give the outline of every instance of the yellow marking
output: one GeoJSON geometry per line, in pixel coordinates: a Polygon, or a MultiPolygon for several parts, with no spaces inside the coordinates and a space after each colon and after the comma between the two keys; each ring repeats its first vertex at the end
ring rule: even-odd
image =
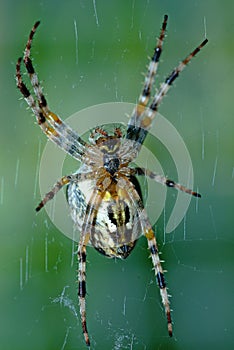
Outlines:
{"type": "Polygon", "coordinates": [[[61,180],[62,185],[64,185],[70,182],[70,181],[67,177],[63,177],[61,180]]]}
{"type": "Polygon", "coordinates": [[[112,198],[113,198],[112,194],[108,191],[107,192],[106,190],[105,195],[103,198],[104,201],[108,201],[112,198]]]}
{"type": "Polygon", "coordinates": [[[50,121],[55,122],[59,124],[63,123],[62,122],[58,116],[54,113],[50,111],[47,113],[47,116],[50,121]]]}
{"type": "Polygon", "coordinates": [[[143,128],[146,127],[150,126],[150,125],[152,121],[152,119],[150,117],[146,117],[142,120],[141,125],[143,128]]]}
{"type": "Polygon", "coordinates": [[[105,191],[105,196],[104,194],[103,200],[106,201],[106,202],[111,200],[111,199],[116,201],[117,200],[119,199],[117,198],[124,198],[122,199],[126,198],[126,190],[118,188],[118,189],[117,193],[116,190],[113,188],[112,187],[110,191],[105,191]]]}
{"type": "Polygon", "coordinates": [[[53,135],[57,137],[60,135],[54,130],[56,129],[52,129],[54,128],[48,126],[48,128],[47,126],[45,131],[47,135],[53,135]]]}
{"type": "Polygon", "coordinates": [[[85,246],[89,243],[90,235],[89,233],[86,233],[84,240],[84,244],[85,246]]]}
{"type": "Polygon", "coordinates": [[[138,115],[140,115],[144,112],[145,108],[145,102],[142,103],[144,104],[138,104],[136,108],[137,114],[138,115]]]}
{"type": "Polygon", "coordinates": [[[118,188],[118,195],[121,197],[125,197],[126,195],[126,191],[124,189],[120,188],[118,188]]]}
{"type": "Polygon", "coordinates": [[[152,229],[147,229],[145,233],[145,235],[148,240],[152,240],[155,236],[154,237],[154,233],[152,229]]]}

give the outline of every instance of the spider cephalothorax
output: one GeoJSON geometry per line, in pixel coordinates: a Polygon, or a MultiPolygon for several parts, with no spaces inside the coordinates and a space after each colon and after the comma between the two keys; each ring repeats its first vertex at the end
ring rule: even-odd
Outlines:
{"type": "Polygon", "coordinates": [[[189,62],[207,42],[207,38],[174,69],[161,86],[158,92],[151,98],[151,91],[161,54],[168,18],[165,14],[159,37],[146,74],[143,88],[129,121],[124,135],[120,127],[115,127],[111,135],[101,127],[97,127],[91,132],[89,142],[84,140],[55,114],[51,112],[48,106],[30,57],[32,40],[39,24],[37,21],[31,31],[24,52],[23,61],[32,85],[34,97],[30,92],[22,80],[21,67],[22,58],[19,58],[16,67],[16,79],[18,88],[36,117],[38,123],[44,133],[62,149],[82,164],[78,171],[70,175],[62,177],[46,195],[35,210],[39,211],[64,185],[68,185],[67,195],[72,217],[77,228],[80,232],[80,238],[78,246],[78,280],[79,284],[78,291],[82,327],[86,345],[90,344],[86,321],[86,309],[85,305],[86,289],[86,247],[88,243],[95,247],[99,252],[109,257],[126,258],[132,250],[140,234],[146,237],[155,273],[167,319],[168,333],[172,337],[172,326],[170,305],[163,270],[160,259],[155,235],[143,204],[140,187],[136,176],[145,176],[168,187],[172,187],[200,198],[199,194],[173,181],[154,173],[147,169],[130,166],[138,154],[151,126],[163,98],[176,78],[189,62]]]}

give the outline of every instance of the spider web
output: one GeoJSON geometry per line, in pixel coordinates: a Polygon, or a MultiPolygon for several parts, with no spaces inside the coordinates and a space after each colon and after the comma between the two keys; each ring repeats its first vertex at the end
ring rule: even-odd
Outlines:
{"type": "MultiPolygon", "coordinates": [[[[100,1],[79,2],[74,11],[67,11],[61,4],[56,17],[59,21],[63,14],[68,28],[62,28],[56,22],[53,5],[45,4],[26,18],[23,26],[16,20],[2,19],[1,24],[12,23],[12,42],[17,39],[3,67],[8,67],[20,51],[25,34],[36,17],[43,16],[43,25],[34,45],[33,51],[36,64],[52,108],[62,116],[66,116],[74,112],[78,106],[82,108],[102,102],[129,100],[134,103],[143,79],[139,74],[145,66],[147,57],[151,52],[164,13],[169,12],[170,20],[158,80],[162,81],[165,75],[204,35],[203,19],[206,15],[207,31],[213,43],[188,67],[166,99],[160,111],[179,131],[189,149],[193,165],[195,182],[202,194],[201,200],[193,200],[183,221],[173,232],[166,234],[165,227],[176,199],[175,193],[167,192],[166,206],[155,227],[164,265],[173,310],[174,338],[168,339],[164,314],[144,238],[140,239],[136,248],[126,261],[107,260],[92,249],[88,247],[87,288],[87,320],[93,349],[174,349],[233,348],[233,281],[233,185],[234,171],[232,151],[233,147],[233,122],[229,115],[232,106],[227,97],[232,88],[230,78],[233,63],[230,57],[233,50],[231,21],[226,9],[214,3],[192,2],[179,10],[174,4],[163,5],[150,1],[140,3],[134,0],[128,4],[120,2],[112,8],[100,1]],[[223,56],[216,54],[220,43],[225,46],[223,56]],[[218,17],[220,30],[215,39],[212,33],[216,33],[218,17]],[[67,42],[69,37],[72,43],[68,48],[67,42]],[[221,73],[216,67],[222,67],[221,73]]],[[[1,159],[3,164],[0,185],[1,220],[3,229],[1,233],[1,258],[2,304],[1,308],[2,320],[0,347],[6,349],[86,349],[81,331],[77,301],[76,264],[76,244],[58,232],[44,212],[35,216],[34,207],[40,199],[38,187],[40,161],[45,139],[35,125],[23,102],[13,104],[12,100],[16,98],[15,87],[8,84],[13,71],[12,67],[2,73],[4,83],[2,108],[4,112],[1,159]],[[10,129],[6,123],[7,115],[10,129]]],[[[164,146],[157,140],[149,140],[147,144],[161,163],[165,174],[176,180],[178,175],[172,158],[164,146]]],[[[72,162],[67,165],[73,171],[77,165],[72,162]]],[[[3,55],[10,49],[8,39],[3,55]]],[[[27,4],[21,1],[20,8],[27,8],[27,4]]],[[[153,200],[148,205],[152,208],[155,204],[153,200]]],[[[7,26],[3,33],[10,33],[7,26]]]]}

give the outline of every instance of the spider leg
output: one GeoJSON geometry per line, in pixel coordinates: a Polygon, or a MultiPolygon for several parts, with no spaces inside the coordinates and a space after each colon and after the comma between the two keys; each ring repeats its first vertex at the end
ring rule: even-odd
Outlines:
{"type": "Polygon", "coordinates": [[[170,304],[165,280],[164,275],[164,271],[162,267],[161,262],[159,255],[159,251],[157,245],[156,237],[149,220],[143,204],[138,193],[133,185],[124,175],[119,178],[118,184],[124,188],[128,188],[128,194],[132,201],[132,203],[135,207],[138,213],[140,222],[141,222],[142,228],[143,233],[147,239],[148,245],[150,252],[157,283],[159,287],[162,301],[167,319],[167,323],[168,333],[171,338],[172,334],[172,324],[170,304]]]}
{"type": "Polygon", "coordinates": [[[48,192],[36,208],[36,210],[37,212],[41,210],[45,205],[48,201],[52,200],[57,193],[63,186],[68,184],[68,183],[73,181],[78,182],[88,180],[94,178],[95,174],[95,172],[89,172],[87,173],[79,173],[66,176],[63,176],[60,180],[56,182],[52,189],[48,192]]]}
{"type": "Polygon", "coordinates": [[[87,328],[86,315],[86,299],[85,301],[86,293],[86,244],[88,243],[89,239],[89,234],[84,235],[86,236],[83,235],[78,246],[78,294],[80,310],[80,313],[82,328],[86,344],[90,347],[90,342],[87,328]]]}
{"type": "Polygon", "coordinates": [[[18,59],[16,67],[16,78],[17,86],[31,109],[36,116],[38,124],[47,136],[60,147],[75,158],[81,160],[85,153],[86,143],[80,138],[78,134],[74,131],[55,114],[49,110],[46,99],[44,95],[30,57],[31,46],[34,35],[40,22],[36,22],[31,31],[26,45],[23,60],[38,102],[38,107],[36,104],[32,96],[24,83],[23,84],[20,68],[22,58],[18,59]]]}
{"type": "Polygon", "coordinates": [[[148,66],[148,70],[145,79],[143,89],[139,97],[138,102],[135,108],[129,121],[127,131],[126,138],[139,142],[144,135],[146,131],[140,127],[140,118],[146,107],[150,97],[152,87],[157,70],[159,62],[160,57],[162,52],[162,47],[165,35],[168,17],[169,16],[165,15],[164,20],[162,24],[160,35],[158,39],[156,47],[155,47],[153,55],[148,66]]]}
{"type": "Polygon", "coordinates": [[[146,75],[145,82],[142,94],[141,94],[137,105],[129,121],[127,131],[126,138],[137,143],[134,147],[136,147],[138,153],[142,145],[152,124],[152,122],[158,110],[158,108],[163,98],[176,78],[178,77],[180,73],[190,61],[206,44],[209,41],[206,39],[181,62],[171,73],[167,78],[153,98],[152,102],[148,108],[146,108],[148,102],[150,97],[151,87],[152,86],[157,69],[160,55],[162,51],[162,46],[165,34],[166,27],[167,23],[167,16],[164,16],[164,20],[156,49],[148,68],[148,74],[146,75]]]}
{"type": "Polygon", "coordinates": [[[171,73],[167,78],[153,98],[152,102],[142,115],[138,125],[140,130],[143,129],[144,131],[145,132],[141,132],[141,137],[137,141],[140,149],[141,145],[144,141],[155,117],[159,106],[175,79],[179,76],[180,72],[184,69],[193,57],[207,44],[208,40],[209,39],[205,39],[204,41],[189,54],[171,73]]]}
{"type": "Polygon", "coordinates": [[[131,169],[131,175],[143,175],[148,177],[159,183],[160,183],[169,187],[176,188],[176,189],[189,194],[196,197],[200,197],[202,196],[198,193],[192,190],[187,188],[184,186],[169,179],[168,178],[161,175],[159,175],[149,170],[144,168],[137,167],[133,169],[131,169]]]}
{"type": "Polygon", "coordinates": [[[101,203],[103,197],[105,193],[105,190],[100,192],[100,188],[95,188],[92,194],[86,209],[86,212],[82,229],[82,233],[78,247],[78,265],[79,263],[78,272],[78,294],[80,309],[80,314],[83,332],[86,344],[90,347],[90,341],[88,332],[87,328],[86,315],[86,299],[85,301],[86,293],[86,245],[88,244],[90,235],[92,231],[93,226],[95,225],[95,221],[98,209],[101,203]]]}
{"type": "MultiPolygon", "coordinates": [[[[155,95],[151,104],[149,108],[153,113],[157,112],[159,105],[174,81],[179,75],[180,73],[186,66],[197,53],[207,44],[208,40],[209,39],[206,39],[192,51],[176,68],[174,68],[170,75],[166,78],[165,82],[161,85],[159,92],[155,95]]],[[[143,122],[142,120],[142,123],[143,127],[145,124],[148,125],[147,121],[143,122]]]]}

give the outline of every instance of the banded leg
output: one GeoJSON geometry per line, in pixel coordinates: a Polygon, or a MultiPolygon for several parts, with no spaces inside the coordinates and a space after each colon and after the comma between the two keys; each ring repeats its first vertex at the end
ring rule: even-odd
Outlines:
{"type": "Polygon", "coordinates": [[[99,207],[105,194],[105,189],[101,190],[101,192],[99,188],[95,188],[92,194],[88,204],[86,208],[86,214],[84,219],[84,223],[82,229],[82,233],[79,244],[78,249],[78,261],[79,265],[78,270],[78,294],[80,309],[80,314],[83,332],[85,341],[88,346],[90,346],[90,341],[87,327],[86,316],[86,299],[85,301],[86,295],[86,245],[88,244],[89,240],[99,207]]]}
{"type": "Polygon", "coordinates": [[[152,228],[146,228],[143,232],[147,239],[148,245],[151,255],[151,257],[154,269],[157,282],[160,289],[161,298],[163,303],[167,320],[168,333],[171,338],[173,334],[172,328],[172,324],[171,313],[170,304],[168,296],[167,289],[164,277],[164,271],[163,271],[159,255],[159,251],[157,245],[155,236],[153,231],[152,228]]]}
{"type": "Polygon", "coordinates": [[[202,196],[198,193],[190,189],[186,188],[186,187],[167,178],[163,176],[157,174],[147,169],[138,167],[137,168],[131,169],[131,175],[142,175],[146,176],[155,181],[162,184],[172,188],[176,188],[176,189],[189,194],[195,197],[200,197],[202,196]]]}
{"type": "Polygon", "coordinates": [[[26,46],[24,54],[24,63],[32,85],[33,89],[38,101],[38,105],[39,105],[35,111],[36,104],[32,96],[24,83],[23,83],[21,74],[20,69],[22,58],[19,58],[16,67],[16,76],[17,86],[35,115],[36,115],[37,121],[39,125],[47,136],[60,147],[75,158],[81,160],[85,152],[86,143],[82,140],[76,132],[75,132],[68,126],[55,114],[48,109],[47,103],[41,87],[36,73],[34,69],[30,55],[31,46],[34,35],[39,24],[39,22],[36,22],[30,33],[26,46]]]}
{"type": "Polygon", "coordinates": [[[51,123],[55,128],[58,127],[68,136],[72,137],[74,143],[78,145],[82,149],[86,144],[77,134],[57,116],[49,110],[46,99],[44,95],[36,73],[32,64],[32,61],[30,57],[32,41],[37,28],[41,22],[37,21],[32,29],[27,42],[24,54],[24,60],[25,66],[27,71],[33,88],[38,100],[40,107],[46,112],[46,116],[51,123]]]}
{"type": "MultiPolygon", "coordinates": [[[[92,216],[93,207],[88,204],[86,209],[86,213],[84,221],[84,232],[82,228],[82,233],[80,239],[78,247],[78,295],[81,321],[84,338],[87,346],[90,346],[90,341],[87,327],[86,314],[86,245],[88,244],[89,240],[92,222],[91,216],[92,216]]],[[[94,200],[94,191],[92,195],[92,200],[94,200]]]]}
{"type": "MultiPolygon", "coordinates": [[[[78,293],[80,312],[81,321],[83,334],[84,334],[84,338],[87,345],[90,346],[90,342],[87,328],[86,317],[86,299],[85,301],[86,293],[86,245],[82,242],[80,242],[78,248],[78,293]]],[[[89,239],[87,234],[86,240],[90,240],[89,239]]]]}
{"type": "Polygon", "coordinates": [[[159,61],[162,51],[162,47],[165,35],[168,17],[169,16],[165,15],[163,23],[161,29],[160,35],[158,39],[157,44],[154,50],[154,53],[149,64],[147,73],[145,77],[144,86],[139,98],[138,102],[133,112],[128,124],[127,133],[126,138],[132,140],[137,141],[143,136],[145,130],[140,129],[140,118],[146,107],[148,103],[151,93],[152,86],[154,82],[154,80],[158,67],[159,61]]]}
{"type": "MultiPolygon", "coordinates": [[[[149,107],[145,112],[141,119],[140,124],[140,128],[144,129],[149,130],[152,124],[152,122],[158,110],[158,108],[164,96],[165,96],[172,84],[182,71],[187,65],[194,56],[207,44],[208,40],[206,38],[202,43],[185,58],[171,73],[166,79],[164,83],[161,86],[158,92],[154,97],[152,102],[149,107]]],[[[145,135],[146,136],[147,132],[145,135]]],[[[142,138],[141,141],[142,143],[142,138]]]]}
{"type": "Polygon", "coordinates": [[[21,74],[20,69],[22,58],[19,58],[16,65],[16,78],[17,86],[22,94],[28,105],[29,106],[36,117],[38,125],[39,125],[44,133],[50,138],[56,137],[56,134],[54,129],[50,127],[48,123],[47,123],[43,114],[41,110],[36,103],[33,97],[24,83],[23,83],[21,74]]]}
{"type": "Polygon", "coordinates": [[[63,176],[60,180],[56,182],[52,189],[48,192],[36,208],[36,210],[37,212],[41,210],[45,205],[48,201],[52,200],[59,190],[65,185],[72,181],[77,182],[88,180],[94,178],[96,172],[90,172],[88,173],[82,173],[74,174],[66,176],[63,176]]]}
{"type": "Polygon", "coordinates": [[[166,316],[167,322],[168,333],[171,338],[172,334],[172,323],[170,305],[166,284],[164,277],[164,271],[162,267],[159,255],[159,251],[157,245],[156,238],[146,212],[142,202],[135,188],[128,179],[123,176],[119,179],[118,184],[124,188],[127,186],[129,196],[138,213],[140,222],[141,222],[142,228],[143,233],[147,239],[148,244],[148,248],[149,248],[157,282],[160,290],[160,293],[166,316]]]}
{"type": "MultiPolygon", "coordinates": [[[[46,118],[46,114],[36,103],[33,97],[24,83],[23,83],[21,74],[20,69],[22,58],[19,58],[17,62],[16,69],[16,78],[17,86],[22,94],[28,105],[31,109],[36,117],[38,124],[42,130],[46,135],[51,140],[66,152],[76,159],[80,161],[84,155],[84,152],[80,150],[80,145],[76,140],[75,142],[75,138],[76,132],[71,132],[73,133],[72,138],[67,136],[67,132],[65,132],[66,127],[64,122],[61,122],[59,126],[58,123],[55,128],[47,122],[46,118]]],[[[50,117],[49,121],[56,119],[58,117],[54,113],[50,112],[50,117]]]]}

